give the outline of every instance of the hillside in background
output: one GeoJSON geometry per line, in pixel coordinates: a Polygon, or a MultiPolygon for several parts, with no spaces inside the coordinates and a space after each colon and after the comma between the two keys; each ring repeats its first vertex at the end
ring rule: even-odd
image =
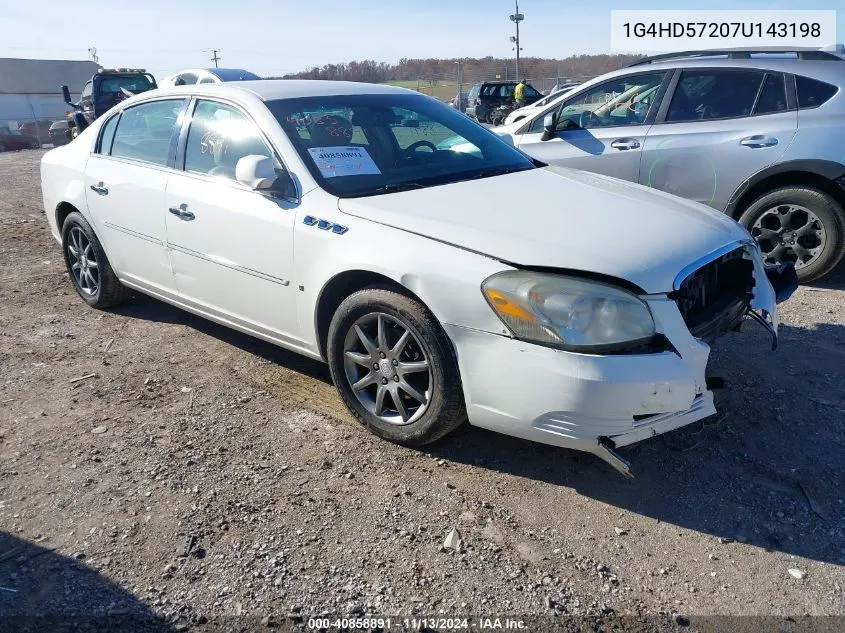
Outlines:
{"type": "MultiPolygon", "coordinates": [[[[462,62],[463,84],[498,78],[515,78],[515,59],[486,58],[444,59],[402,59],[396,64],[367,60],[313,67],[298,73],[285,75],[281,78],[289,78],[357,81],[377,83],[384,82],[427,82],[431,84],[456,83],[458,76],[458,61],[462,62]]],[[[592,77],[617,69],[639,58],[639,55],[578,55],[562,59],[520,58],[520,76],[536,81],[541,79],[566,78],[574,80],[592,77]]]]}

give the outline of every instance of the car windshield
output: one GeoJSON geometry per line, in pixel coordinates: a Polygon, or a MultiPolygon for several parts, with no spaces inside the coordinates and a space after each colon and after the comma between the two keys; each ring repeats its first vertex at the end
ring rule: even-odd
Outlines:
{"type": "Polygon", "coordinates": [[[495,135],[459,112],[422,95],[388,94],[362,95],[312,97],[271,101],[266,104],[279,122],[313,176],[325,190],[340,197],[357,197],[441,185],[535,168],[531,160],[495,135]]]}
{"type": "Polygon", "coordinates": [[[121,92],[121,88],[125,88],[129,92],[136,93],[143,92],[152,89],[153,85],[150,79],[147,75],[129,75],[125,76],[120,76],[108,77],[101,79],[99,89],[100,93],[109,94],[121,92]]]}

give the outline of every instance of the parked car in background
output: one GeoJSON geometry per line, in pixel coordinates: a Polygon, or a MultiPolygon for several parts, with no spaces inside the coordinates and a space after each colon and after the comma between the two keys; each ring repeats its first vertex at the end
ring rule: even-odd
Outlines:
{"type": "Polygon", "coordinates": [[[593,80],[523,120],[495,130],[530,155],[548,164],[575,167],[639,183],[715,207],[742,223],[757,240],[768,264],[792,262],[802,282],[818,279],[835,267],[845,254],[845,61],[834,53],[815,50],[763,51],[698,51],[655,56],[593,80]]]}
{"type": "Polygon", "coordinates": [[[68,122],[66,118],[61,120],[58,120],[52,123],[49,129],[50,142],[55,146],[63,145],[69,142],[69,139],[67,134],[68,130],[68,122]]]}
{"type": "MultiPolygon", "coordinates": [[[[517,81],[488,81],[474,84],[469,92],[466,113],[480,122],[491,123],[491,113],[500,106],[510,104],[513,100],[513,96],[517,81]]],[[[530,85],[525,88],[524,95],[526,104],[534,103],[543,96],[530,85]]]]}
{"type": "Polygon", "coordinates": [[[509,125],[525,118],[537,112],[537,108],[542,108],[550,104],[560,98],[566,93],[578,87],[581,84],[571,84],[563,88],[552,91],[549,95],[529,105],[513,110],[505,119],[504,124],[509,125]]]}
{"type": "Polygon", "coordinates": [[[716,413],[706,371],[711,341],[752,315],[777,341],[777,295],[789,296],[788,277],[764,269],[759,249],[742,226],[713,209],[657,191],[579,171],[543,167],[467,117],[430,98],[402,88],[358,83],[284,80],[168,88],[128,99],[67,145],[47,152],[41,161],[41,182],[47,221],[62,250],[71,283],[87,305],[103,309],[127,300],[134,289],[312,358],[325,360],[344,404],[363,426],[390,441],[417,447],[445,436],[465,421],[510,435],[594,453],[627,475],[630,468],[614,449],[683,426],[716,413]],[[459,136],[472,152],[444,143],[459,136]],[[514,195],[531,216],[514,211],[514,195]]]}
{"type": "Polygon", "coordinates": [[[28,120],[20,124],[19,129],[20,132],[25,135],[37,138],[41,144],[50,143],[51,141],[49,131],[52,121],[48,119],[39,119],[37,120],[28,120]]]}
{"type": "Polygon", "coordinates": [[[466,112],[467,104],[467,93],[462,92],[458,94],[449,101],[449,106],[462,112],[466,112]]]}
{"type": "Polygon", "coordinates": [[[6,126],[0,126],[0,152],[12,151],[26,149],[37,149],[41,147],[40,141],[34,136],[23,134],[18,130],[13,130],[6,126]]]}
{"type": "Polygon", "coordinates": [[[252,81],[261,79],[258,75],[242,69],[220,68],[209,68],[205,69],[189,69],[162,79],[159,84],[163,87],[172,86],[217,83],[221,83],[233,81],[252,81]]]}

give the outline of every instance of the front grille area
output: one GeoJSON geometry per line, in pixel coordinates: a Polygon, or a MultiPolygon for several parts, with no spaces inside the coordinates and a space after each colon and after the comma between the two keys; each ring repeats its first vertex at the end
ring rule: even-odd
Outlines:
{"type": "Polygon", "coordinates": [[[743,248],[738,248],[701,267],[687,277],[682,283],[679,289],[670,295],[676,302],[684,320],[693,335],[707,341],[711,341],[723,333],[739,325],[748,306],[754,285],[753,263],[743,257],[743,248]]]}

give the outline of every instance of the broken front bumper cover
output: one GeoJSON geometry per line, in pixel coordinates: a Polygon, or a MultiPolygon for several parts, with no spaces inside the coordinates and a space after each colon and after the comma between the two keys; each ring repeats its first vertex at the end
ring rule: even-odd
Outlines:
{"type": "MultiPolygon", "coordinates": [[[[675,302],[666,295],[653,295],[645,298],[658,330],[671,343],[672,351],[624,355],[591,355],[558,350],[495,334],[444,323],[444,328],[456,347],[469,421],[474,425],[524,439],[594,453],[626,476],[631,476],[628,463],[613,450],[685,426],[716,414],[713,387],[705,375],[711,347],[691,333],[675,302]]],[[[754,263],[755,287],[747,305],[748,313],[765,326],[776,344],[778,324],[777,297],[788,298],[793,273],[790,266],[767,272],[753,242],[735,244],[746,247],[746,257],[754,263]]]]}
{"type": "Polygon", "coordinates": [[[797,290],[799,284],[797,275],[793,262],[789,262],[778,265],[765,267],[765,274],[775,293],[776,303],[781,303],[790,298],[793,293],[797,290]]]}

